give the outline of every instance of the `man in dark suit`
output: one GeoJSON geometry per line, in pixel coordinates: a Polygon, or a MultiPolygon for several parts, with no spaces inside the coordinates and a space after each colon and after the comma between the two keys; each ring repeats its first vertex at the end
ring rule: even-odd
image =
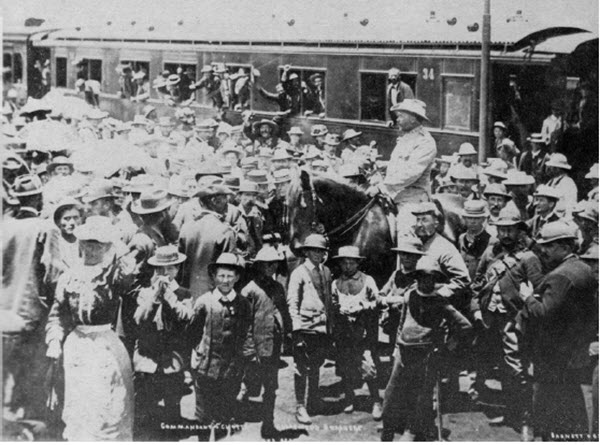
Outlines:
{"type": "MultiPolygon", "coordinates": [[[[388,80],[389,82],[386,95],[387,99],[387,107],[388,109],[394,105],[400,103],[405,99],[414,99],[414,94],[410,86],[401,80],[401,74],[399,69],[395,68],[391,68],[388,72],[388,80]]],[[[392,120],[395,125],[396,119],[395,114],[392,112],[392,120]]]]}
{"type": "Polygon", "coordinates": [[[537,239],[541,259],[549,272],[542,282],[536,296],[530,283],[521,283],[520,295],[525,305],[520,315],[522,325],[529,345],[534,366],[534,388],[533,409],[536,431],[543,439],[552,440],[562,434],[585,434],[587,430],[587,418],[585,404],[580,385],[591,382],[593,366],[588,350],[591,342],[595,340],[598,325],[597,282],[591,269],[575,255],[577,238],[576,227],[561,221],[545,224],[537,239]]]}

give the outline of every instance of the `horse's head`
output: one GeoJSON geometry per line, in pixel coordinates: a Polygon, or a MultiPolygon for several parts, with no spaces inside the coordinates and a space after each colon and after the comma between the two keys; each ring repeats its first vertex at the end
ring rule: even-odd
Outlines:
{"type": "Polygon", "coordinates": [[[289,237],[291,250],[296,254],[297,249],[301,246],[307,236],[312,233],[323,231],[317,220],[317,203],[319,199],[316,194],[310,174],[304,170],[300,170],[300,175],[293,179],[287,194],[288,221],[290,222],[290,229],[289,237]]]}

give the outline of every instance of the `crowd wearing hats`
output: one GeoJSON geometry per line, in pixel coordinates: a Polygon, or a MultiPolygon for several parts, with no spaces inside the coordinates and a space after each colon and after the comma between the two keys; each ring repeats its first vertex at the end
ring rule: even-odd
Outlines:
{"type": "MultiPolygon", "coordinates": [[[[75,353],[65,328],[75,322],[77,335],[93,337],[93,333],[113,329],[126,349],[126,356],[108,335],[104,340],[121,364],[110,372],[133,371],[134,379],[113,383],[124,399],[93,408],[120,418],[112,425],[93,424],[85,435],[78,432],[83,423],[72,416],[82,406],[80,386],[65,374],[64,437],[70,439],[174,439],[156,421],[179,422],[181,397],[194,391],[196,421],[205,427],[206,439],[226,433],[228,424],[245,420],[237,408],[257,388],[264,388],[261,433],[266,440],[281,437],[274,416],[279,360],[288,345],[294,362],[295,419],[306,426],[324,410],[319,389],[320,367],[334,357],[343,388],[345,414],[357,407],[356,382],[367,383],[372,418],[383,422],[382,439],[391,440],[398,431],[404,440],[426,440],[436,435],[430,403],[436,379],[457,377],[439,364],[452,355],[473,380],[468,393],[474,402],[496,403],[485,382],[498,372],[504,400],[502,414],[491,423],[512,426],[528,438],[537,433],[548,439],[552,433],[596,431],[573,387],[590,383],[597,359],[597,295],[598,228],[598,163],[585,176],[586,184],[575,184],[567,154],[547,151],[545,136],[531,134],[531,147],[520,153],[502,122],[494,123],[497,157],[477,166],[477,152],[471,143],[463,142],[455,153],[438,157],[435,142],[424,126],[428,121],[426,104],[414,98],[408,85],[396,82],[390,109],[402,131],[389,163],[381,161],[375,143],[363,144],[360,131],[350,128],[338,133],[320,123],[307,130],[278,119],[256,119],[248,109],[248,90],[258,79],[258,71],[229,73],[224,63],[204,66],[197,82],[190,72],[162,73],[153,85],[180,106],[174,116],[158,116],[150,105],[128,122],[118,121],[101,109],[50,94],[42,100],[32,100],[3,127],[3,224],[12,230],[21,225],[37,270],[38,289],[22,291],[23,297],[40,298],[53,313],[46,341],[51,358],[75,353]],[[382,289],[361,268],[365,258],[356,246],[346,245],[331,253],[328,238],[319,234],[308,235],[300,247],[299,266],[287,273],[291,258],[287,193],[302,170],[353,184],[365,193],[385,193],[398,207],[397,268],[382,289]],[[201,121],[187,105],[195,88],[210,91],[216,110],[231,107],[242,111],[243,125],[233,126],[219,115],[201,121]],[[458,237],[452,242],[442,236],[443,212],[431,199],[433,194],[449,194],[462,205],[458,237]],[[382,374],[378,333],[380,324],[397,351],[383,398],[376,383],[382,374]],[[64,298],[63,273],[84,305],[79,313],[64,298]],[[83,291],[104,267],[100,280],[111,292],[83,291]],[[92,309],[110,293],[107,312],[99,317],[92,309]],[[570,402],[568,419],[552,406],[557,400],[570,402]],[[126,262],[133,264],[122,277],[119,271],[126,262]]],[[[285,68],[281,80],[292,113],[298,112],[298,94],[308,95],[315,114],[324,112],[324,75],[315,72],[304,86],[296,73],[285,68]]],[[[143,102],[148,87],[144,71],[134,72],[123,66],[122,97],[143,102]]],[[[26,371],[13,383],[15,396],[4,404],[15,414],[28,383],[26,371]]],[[[13,305],[25,319],[34,306],[13,305]]],[[[399,81],[399,72],[392,70],[389,77],[399,81]]],[[[95,381],[102,392],[112,390],[95,381]]]]}

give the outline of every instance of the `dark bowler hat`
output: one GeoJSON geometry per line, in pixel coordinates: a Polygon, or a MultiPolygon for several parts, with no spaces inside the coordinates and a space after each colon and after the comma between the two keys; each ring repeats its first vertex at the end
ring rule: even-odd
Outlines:
{"type": "Polygon", "coordinates": [[[173,201],[168,196],[167,191],[159,189],[151,189],[141,193],[140,198],[131,205],[131,212],[137,214],[143,215],[147,214],[158,213],[166,209],[172,205],[173,201]]]}
{"type": "Polygon", "coordinates": [[[187,256],[179,252],[176,246],[172,245],[167,245],[156,248],[155,255],[148,259],[148,264],[155,267],[175,265],[181,264],[183,262],[187,259],[187,256]]]}
{"type": "Polygon", "coordinates": [[[18,197],[30,196],[42,193],[42,183],[40,179],[37,175],[30,174],[26,174],[17,177],[14,182],[13,187],[13,196],[18,197]]]}
{"type": "Polygon", "coordinates": [[[222,184],[212,184],[204,187],[200,187],[194,195],[194,197],[203,198],[219,195],[228,195],[233,194],[232,190],[222,184]]]}

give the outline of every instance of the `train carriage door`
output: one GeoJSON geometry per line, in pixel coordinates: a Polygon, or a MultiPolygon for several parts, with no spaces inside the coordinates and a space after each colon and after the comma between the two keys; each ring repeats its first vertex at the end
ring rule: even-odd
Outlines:
{"type": "Polygon", "coordinates": [[[50,57],[51,53],[50,48],[33,46],[32,42],[28,42],[27,47],[27,69],[28,95],[35,98],[41,98],[50,90],[50,84],[46,84],[48,80],[45,76],[45,63],[50,61],[50,57]]]}

